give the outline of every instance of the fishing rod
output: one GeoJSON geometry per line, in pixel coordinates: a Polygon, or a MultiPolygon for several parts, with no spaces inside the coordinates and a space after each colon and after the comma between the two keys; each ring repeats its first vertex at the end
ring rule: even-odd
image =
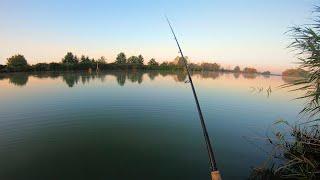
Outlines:
{"type": "Polygon", "coordinates": [[[205,122],[203,116],[198,99],[193,82],[191,76],[189,68],[186,60],[184,56],[179,43],[172,26],[167,16],[166,19],[173,35],[177,45],[183,61],[185,67],[188,75],[189,82],[191,85],[192,90],[193,94],[196,104],[200,120],[203,132],[204,138],[205,138],[206,146],[207,149],[210,162],[211,174],[211,179],[214,180],[221,180],[221,177],[217,167],[216,162],[214,155],[213,150],[208,133],[205,122]]]}

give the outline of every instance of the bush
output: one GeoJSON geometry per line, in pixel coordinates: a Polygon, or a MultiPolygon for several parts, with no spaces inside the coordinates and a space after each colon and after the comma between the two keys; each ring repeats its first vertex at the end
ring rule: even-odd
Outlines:
{"type": "Polygon", "coordinates": [[[45,63],[39,63],[32,66],[32,68],[33,70],[38,71],[48,71],[50,69],[49,66],[50,68],[49,64],[45,63]]]}
{"type": "Polygon", "coordinates": [[[8,62],[7,63],[8,70],[11,71],[17,72],[18,71],[25,71],[29,70],[29,66],[27,62],[27,61],[23,55],[17,54],[19,55],[15,55],[7,59],[8,62]]]}
{"type": "Polygon", "coordinates": [[[297,77],[307,77],[308,74],[307,71],[304,70],[300,68],[296,69],[289,69],[285,70],[282,74],[282,76],[297,77]]]}
{"type": "Polygon", "coordinates": [[[49,67],[50,71],[57,71],[62,70],[62,64],[58,63],[55,63],[53,62],[49,64],[49,67]]]}
{"type": "Polygon", "coordinates": [[[251,74],[259,72],[254,68],[251,68],[247,67],[245,68],[244,68],[243,72],[246,73],[247,73],[251,74]]]}

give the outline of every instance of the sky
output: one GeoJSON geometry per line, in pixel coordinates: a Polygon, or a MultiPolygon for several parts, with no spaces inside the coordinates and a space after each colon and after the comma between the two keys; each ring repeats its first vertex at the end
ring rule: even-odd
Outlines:
{"type": "Polygon", "coordinates": [[[89,1],[75,0],[0,0],[0,64],[5,64],[7,58],[15,54],[23,54],[31,65],[40,62],[60,61],[67,51],[79,55],[86,55],[96,58],[103,56],[107,57],[107,62],[113,62],[118,52],[125,52],[128,56],[142,54],[147,62],[151,57],[160,62],[173,60],[179,53],[165,18],[165,14],[171,20],[185,55],[189,57],[192,62],[216,62],[227,68],[232,68],[236,65],[256,67],[259,71],[268,70],[277,73],[287,68],[296,66],[296,58],[293,52],[286,48],[291,42],[290,37],[285,33],[290,26],[310,23],[314,14],[312,13],[315,5],[320,5],[314,0],[189,0],[106,0],[102,1],[94,0],[89,1]]]}

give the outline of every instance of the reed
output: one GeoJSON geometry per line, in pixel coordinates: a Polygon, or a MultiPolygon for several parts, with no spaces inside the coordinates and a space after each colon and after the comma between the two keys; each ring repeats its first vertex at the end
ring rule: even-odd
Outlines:
{"type": "Polygon", "coordinates": [[[292,125],[286,121],[282,120],[275,122],[275,126],[284,125],[287,127],[287,131],[279,130],[274,132],[272,138],[268,136],[267,140],[273,147],[268,160],[263,166],[254,168],[249,178],[250,179],[320,179],[320,130],[319,125],[320,106],[319,102],[320,96],[320,15],[320,8],[316,7],[314,12],[315,16],[314,23],[305,25],[292,27],[287,33],[291,36],[293,41],[289,46],[298,56],[300,67],[301,68],[308,72],[306,77],[298,79],[283,85],[282,88],[290,88],[290,91],[303,91],[304,95],[296,98],[299,99],[305,99],[306,103],[300,113],[301,114],[308,117],[307,121],[302,123],[298,122],[292,125]]]}

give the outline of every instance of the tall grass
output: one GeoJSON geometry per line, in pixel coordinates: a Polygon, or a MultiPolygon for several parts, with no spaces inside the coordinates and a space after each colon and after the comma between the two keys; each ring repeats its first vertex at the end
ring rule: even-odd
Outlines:
{"type": "Polygon", "coordinates": [[[284,85],[281,87],[290,88],[291,91],[303,91],[304,95],[296,99],[305,99],[306,103],[300,113],[304,116],[308,116],[308,121],[303,123],[299,122],[293,125],[289,124],[287,121],[281,120],[276,122],[275,125],[279,126],[279,124],[285,125],[288,128],[287,131],[275,131],[273,137],[268,137],[267,141],[274,147],[270,154],[270,159],[261,167],[254,168],[254,169],[249,179],[320,179],[320,130],[319,126],[320,104],[320,43],[320,8],[316,7],[314,12],[315,16],[313,23],[305,25],[292,27],[288,32],[293,41],[289,46],[298,56],[300,67],[308,72],[307,77],[300,79],[284,85]]]}

